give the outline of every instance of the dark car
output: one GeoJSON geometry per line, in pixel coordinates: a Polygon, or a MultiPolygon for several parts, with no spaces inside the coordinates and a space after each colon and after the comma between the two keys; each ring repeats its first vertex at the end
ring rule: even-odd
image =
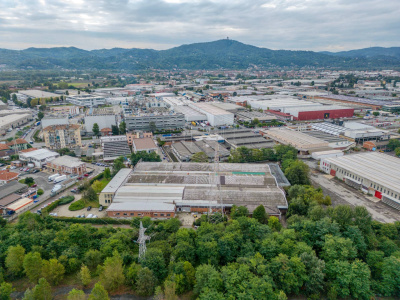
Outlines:
{"type": "Polygon", "coordinates": [[[40,170],[36,169],[35,170],[34,169],[32,173],[36,173],[40,172],[40,170]]]}
{"type": "Polygon", "coordinates": [[[90,211],[92,207],[90,205],[87,209],[87,211],[90,211]]]}
{"type": "Polygon", "coordinates": [[[71,190],[72,193],[77,193],[78,191],[78,189],[76,188],[72,189],[71,190]]]}

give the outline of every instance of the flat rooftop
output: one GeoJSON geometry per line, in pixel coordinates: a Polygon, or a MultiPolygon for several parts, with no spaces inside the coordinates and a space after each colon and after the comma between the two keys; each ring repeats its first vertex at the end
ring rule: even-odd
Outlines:
{"type": "Polygon", "coordinates": [[[122,184],[128,177],[131,174],[132,170],[133,169],[128,168],[124,168],[119,171],[107,185],[102,191],[102,193],[115,193],[122,184]]]}
{"type": "Polygon", "coordinates": [[[400,159],[378,152],[367,152],[369,153],[364,153],[348,155],[335,158],[327,158],[323,160],[353,173],[358,174],[363,177],[382,186],[385,186],[393,190],[400,192],[400,159]]]}

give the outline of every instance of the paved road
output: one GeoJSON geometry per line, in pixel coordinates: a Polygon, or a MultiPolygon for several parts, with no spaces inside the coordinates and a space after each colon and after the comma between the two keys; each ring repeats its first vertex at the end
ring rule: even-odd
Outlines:
{"type": "MultiPolygon", "coordinates": [[[[375,220],[385,223],[392,223],[396,221],[400,221],[400,215],[398,211],[386,205],[373,197],[368,198],[367,196],[360,191],[346,185],[346,184],[317,171],[312,171],[310,178],[314,186],[321,187],[325,195],[329,195],[332,199],[333,205],[344,204],[349,204],[353,206],[364,206],[375,220]]],[[[311,161],[307,161],[305,162],[311,166],[309,167],[314,167],[316,163],[311,161]]]]}

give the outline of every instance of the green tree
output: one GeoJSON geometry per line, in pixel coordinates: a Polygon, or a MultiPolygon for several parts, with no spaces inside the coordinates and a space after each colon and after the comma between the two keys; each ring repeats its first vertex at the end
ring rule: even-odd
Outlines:
{"type": "Polygon", "coordinates": [[[149,268],[145,267],[139,271],[136,286],[136,290],[139,295],[146,296],[152,295],[154,291],[156,283],[156,279],[152,272],[149,268]]]}
{"type": "Polygon", "coordinates": [[[373,112],[374,117],[375,116],[379,116],[381,114],[378,112],[373,112]]]}
{"type": "Polygon", "coordinates": [[[41,111],[40,111],[37,116],[39,120],[42,120],[44,116],[44,113],[41,111]]]}
{"type": "Polygon", "coordinates": [[[88,299],[91,300],[109,300],[108,292],[106,290],[101,284],[100,282],[96,283],[90,294],[88,299]]]}
{"type": "Polygon", "coordinates": [[[109,167],[105,168],[104,173],[104,178],[108,180],[111,179],[111,172],[109,168],[107,168],[109,167]]]}
{"type": "Polygon", "coordinates": [[[5,261],[5,265],[9,273],[10,274],[14,277],[20,276],[22,274],[23,268],[23,263],[25,255],[25,249],[20,245],[16,245],[18,246],[11,246],[8,248],[7,255],[5,261]]]}
{"type": "Polygon", "coordinates": [[[166,280],[164,283],[164,288],[165,300],[178,300],[178,298],[176,294],[176,283],[172,281],[166,280]]]}
{"type": "Polygon", "coordinates": [[[50,283],[54,285],[58,285],[59,283],[63,278],[65,271],[65,269],[63,265],[56,259],[51,259],[49,260],[43,260],[42,265],[42,276],[50,283]]]}
{"type": "Polygon", "coordinates": [[[337,236],[327,235],[325,239],[325,243],[323,247],[322,257],[323,257],[325,261],[342,260],[342,261],[354,259],[357,255],[357,251],[350,239],[337,236]]]}
{"type": "Polygon", "coordinates": [[[272,276],[276,284],[278,289],[283,290],[287,294],[291,293],[298,294],[300,290],[304,283],[307,279],[306,269],[304,264],[299,257],[295,256],[290,258],[286,255],[281,253],[276,257],[272,259],[270,264],[272,276]]]}
{"type": "Polygon", "coordinates": [[[14,290],[11,283],[8,283],[4,282],[0,284],[0,300],[11,300],[11,294],[14,290]]]}
{"type": "Polygon", "coordinates": [[[382,265],[382,291],[383,295],[388,296],[400,296],[400,259],[397,257],[392,256],[384,258],[382,265]]]}
{"type": "Polygon", "coordinates": [[[236,219],[243,216],[247,216],[249,215],[249,211],[248,211],[247,207],[243,206],[239,206],[233,205],[231,209],[231,213],[230,214],[232,219],[236,219]]]}
{"type": "Polygon", "coordinates": [[[268,219],[268,216],[263,205],[259,205],[253,212],[253,214],[252,216],[262,224],[265,224],[267,219],[268,219]]]}
{"type": "Polygon", "coordinates": [[[398,148],[395,148],[395,155],[398,157],[400,157],[400,147],[396,147],[398,148]]]}
{"type": "Polygon", "coordinates": [[[163,254],[161,250],[155,248],[151,248],[147,250],[146,255],[146,259],[142,262],[142,266],[150,269],[156,277],[160,281],[166,277],[167,271],[163,254]]]}
{"type": "Polygon", "coordinates": [[[209,162],[208,156],[203,152],[199,152],[197,153],[196,153],[192,156],[191,161],[192,162],[204,163],[209,162]]]}
{"type": "Polygon", "coordinates": [[[35,300],[51,300],[52,298],[52,293],[50,284],[49,284],[45,278],[40,278],[38,284],[34,287],[33,292],[33,296],[35,300]]]}
{"type": "Polygon", "coordinates": [[[290,166],[285,169],[285,175],[289,181],[292,185],[300,184],[302,185],[306,185],[310,184],[309,175],[309,169],[308,165],[301,161],[297,160],[290,165],[290,166]]]}
{"type": "Polygon", "coordinates": [[[118,126],[114,125],[111,126],[112,134],[113,135],[119,135],[119,130],[118,126]]]}
{"type": "Polygon", "coordinates": [[[39,279],[41,276],[42,263],[42,259],[40,253],[36,252],[30,252],[26,255],[25,255],[23,263],[24,271],[27,276],[32,283],[37,283],[39,279]]]}
{"type": "Polygon", "coordinates": [[[135,153],[132,153],[131,156],[131,162],[132,166],[135,166],[140,159],[145,162],[161,162],[161,158],[160,157],[157,153],[153,151],[149,153],[145,151],[139,151],[135,153]]]}
{"type": "Polygon", "coordinates": [[[322,293],[324,288],[325,268],[325,261],[318,259],[314,252],[310,253],[305,252],[300,255],[300,258],[304,265],[305,265],[307,277],[304,284],[304,292],[308,295],[313,295],[318,296],[322,293]]]}
{"type": "Polygon", "coordinates": [[[157,131],[157,128],[155,122],[151,121],[153,122],[149,122],[149,130],[153,133],[157,131]]]}
{"type": "Polygon", "coordinates": [[[122,134],[126,134],[126,125],[125,121],[122,121],[119,125],[119,133],[122,134]]]}
{"type": "Polygon", "coordinates": [[[93,126],[92,131],[94,135],[95,136],[99,136],[100,131],[98,123],[94,123],[93,126]]]}
{"type": "Polygon", "coordinates": [[[395,151],[395,149],[400,147],[400,141],[396,139],[390,139],[388,143],[387,148],[393,151],[394,149],[395,151]]]}
{"type": "Polygon", "coordinates": [[[114,160],[113,166],[112,168],[113,172],[112,173],[114,177],[121,169],[125,167],[124,163],[123,162],[124,158],[122,156],[118,157],[118,158],[114,160]]]}
{"type": "Polygon", "coordinates": [[[99,199],[98,198],[97,194],[94,189],[90,186],[83,192],[82,197],[84,199],[88,201],[92,201],[95,202],[99,199]]]}
{"type": "Polygon", "coordinates": [[[136,283],[138,279],[138,275],[141,269],[141,265],[134,262],[129,266],[129,267],[126,272],[126,278],[127,282],[133,287],[136,287],[136,283]]]}
{"type": "Polygon", "coordinates": [[[28,185],[29,186],[33,185],[34,183],[34,179],[31,177],[26,177],[24,181],[24,183],[28,185]]]}
{"type": "Polygon", "coordinates": [[[106,258],[104,264],[102,273],[100,275],[100,281],[104,288],[109,291],[113,291],[117,290],[120,286],[124,284],[125,280],[123,269],[123,262],[121,257],[117,251],[114,251],[113,256],[106,258]]]}
{"type": "Polygon", "coordinates": [[[102,261],[101,256],[101,252],[97,250],[93,249],[91,249],[87,251],[84,256],[84,261],[87,267],[88,266],[90,269],[94,270],[101,262],[102,261]]]}
{"type": "Polygon", "coordinates": [[[67,299],[68,300],[84,300],[86,299],[86,295],[85,295],[84,291],[73,288],[68,294],[67,299]]]}
{"type": "Polygon", "coordinates": [[[91,276],[90,271],[87,266],[84,265],[83,264],[79,273],[79,278],[83,286],[86,287],[91,281],[91,276]]]}
{"type": "Polygon", "coordinates": [[[275,231],[280,231],[282,227],[281,222],[280,224],[279,218],[275,216],[272,216],[268,218],[268,226],[275,231]]]}
{"type": "Polygon", "coordinates": [[[221,276],[219,273],[213,266],[209,265],[199,265],[201,266],[197,267],[195,275],[196,279],[196,283],[194,288],[194,292],[197,296],[198,295],[203,291],[208,288],[208,289],[218,291],[222,291],[223,283],[221,276]]]}

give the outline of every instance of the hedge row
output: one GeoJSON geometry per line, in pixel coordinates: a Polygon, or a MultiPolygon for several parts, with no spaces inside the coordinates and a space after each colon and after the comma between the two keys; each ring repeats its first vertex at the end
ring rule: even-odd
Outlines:
{"type": "Polygon", "coordinates": [[[71,211],[75,211],[80,210],[84,208],[85,208],[85,204],[83,200],[81,200],[83,199],[79,200],[73,203],[69,206],[69,210],[71,211]]]}
{"type": "Polygon", "coordinates": [[[67,197],[63,197],[55,201],[41,210],[42,214],[44,213],[48,213],[50,212],[60,205],[62,205],[67,204],[71,202],[75,199],[74,196],[65,196],[67,197]]]}
{"type": "Polygon", "coordinates": [[[86,218],[66,217],[54,217],[54,220],[59,221],[71,223],[86,223],[103,225],[106,224],[119,224],[130,225],[133,221],[129,219],[123,219],[103,218],[86,218]]]}

